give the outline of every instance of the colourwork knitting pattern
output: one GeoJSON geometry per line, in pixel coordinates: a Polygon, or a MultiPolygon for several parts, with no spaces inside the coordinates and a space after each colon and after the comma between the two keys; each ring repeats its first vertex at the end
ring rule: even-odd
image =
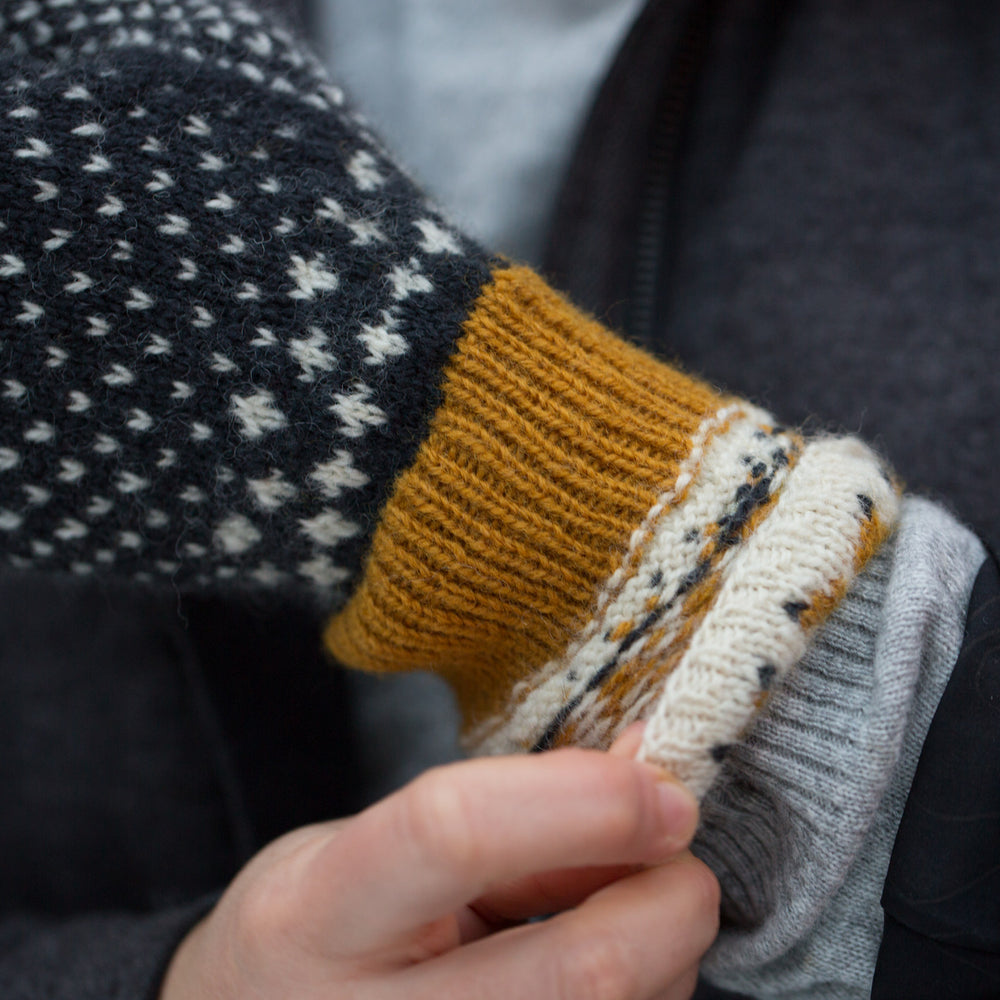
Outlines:
{"type": "Polygon", "coordinates": [[[67,567],[82,575],[107,566],[123,574],[201,585],[232,579],[267,587],[304,583],[334,589],[355,575],[372,519],[397,469],[410,459],[436,398],[433,374],[447,356],[468,300],[486,275],[482,254],[473,255],[391,163],[309,56],[245,6],[184,3],[9,5],[6,14],[0,201],[0,323],[4,329],[0,523],[8,558],[22,565],[67,567]]]}
{"type": "Polygon", "coordinates": [[[763,413],[653,359],[580,313],[528,270],[497,262],[451,228],[403,174],[311,58],[244,4],[186,0],[105,3],[30,0],[3,8],[3,91],[0,97],[0,407],[0,538],[10,563],[200,587],[310,588],[336,613],[326,631],[327,645],[342,662],[371,670],[434,669],[445,675],[459,694],[469,746],[487,752],[540,749],[572,742],[603,746],[634,717],[651,716],[643,751],[704,791],[725,751],[893,526],[897,494],[876,456],[851,438],[807,442],[763,413]]]}
{"type": "Polygon", "coordinates": [[[431,669],[444,675],[455,691],[466,722],[465,743],[476,752],[520,752],[573,744],[605,746],[633,719],[649,717],[642,753],[669,768],[701,795],[774,682],[803,654],[807,637],[839,601],[855,574],[884,541],[897,516],[897,497],[889,477],[868,448],[851,438],[805,441],[753,406],[728,398],[620,341],[557,296],[529,270],[498,270],[476,304],[446,369],[441,404],[412,466],[400,476],[381,515],[363,576],[348,605],[327,627],[327,643],[344,662],[373,670],[431,669]]]}

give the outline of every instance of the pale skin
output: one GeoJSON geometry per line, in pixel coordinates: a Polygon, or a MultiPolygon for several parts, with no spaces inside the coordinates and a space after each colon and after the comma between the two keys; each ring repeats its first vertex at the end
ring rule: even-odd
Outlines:
{"type": "Polygon", "coordinates": [[[719,888],[712,874],[686,850],[697,824],[697,805],[688,792],[662,772],[632,759],[641,735],[633,728],[607,753],[566,749],[535,757],[482,759],[435,769],[353,818],[299,829],[268,846],[238,875],[211,913],[186,936],[170,965],[159,1000],[509,1000],[688,1000],[694,990],[699,960],[717,932],[719,888]],[[550,920],[528,923],[530,917],[553,914],[550,920]]]}

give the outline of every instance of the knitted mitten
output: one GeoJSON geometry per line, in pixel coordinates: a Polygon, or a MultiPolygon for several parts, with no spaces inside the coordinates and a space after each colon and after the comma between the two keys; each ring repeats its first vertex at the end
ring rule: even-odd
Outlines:
{"type": "Polygon", "coordinates": [[[375,670],[433,669],[445,675],[459,695],[470,749],[491,752],[608,742],[631,719],[650,716],[643,752],[702,790],[775,678],[797,661],[807,639],[893,525],[896,494],[874,455],[850,438],[805,441],[750,405],[726,397],[622,342],[566,303],[529,271],[499,263],[454,231],[412,185],[309,55],[244,2],[153,2],[23,5],[0,19],[0,221],[0,536],[7,561],[19,566],[118,575],[194,588],[317,589],[326,610],[341,607],[325,633],[330,650],[344,663],[375,670]]]}
{"type": "Polygon", "coordinates": [[[345,663],[379,671],[431,669],[446,677],[458,695],[469,750],[492,753],[538,750],[568,744],[607,745],[628,722],[649,717],[641,753],[676,773],[699,795],[707,789],[722,759],[775,682],[803,653],[808,635],[836,605],[853,577],[886,537],[898,510],[895,489],[872,452],[850,437],[805,441],[750,404],[726,397],[622,342],[569,305],[526,269],[497,270],[474,306],[445,369],[441,403],[412,465],[399,476],[379,519],[361,581],[347,606],[326,628],[328,647],[345,663]]]}

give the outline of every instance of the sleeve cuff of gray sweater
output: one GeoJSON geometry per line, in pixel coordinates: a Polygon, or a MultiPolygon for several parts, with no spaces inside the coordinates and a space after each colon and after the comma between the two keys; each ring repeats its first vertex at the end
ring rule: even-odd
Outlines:
{"type": "Polygon", "coordinates": [[[703,805],[702,825],[693,850],[714,870],[723,888],[723,929],[704,966],[705,974],[719,985],[761,998],[868,998],[882,930],[881,892],[896,832],[928,727],[960,649],[971,588],[986,552],[977,538],[937,505],[913,498],[905,500],[897,533],[868,567],[812,642],[802,662],[776,691],[744,742],[732,752],[703,805]]]}

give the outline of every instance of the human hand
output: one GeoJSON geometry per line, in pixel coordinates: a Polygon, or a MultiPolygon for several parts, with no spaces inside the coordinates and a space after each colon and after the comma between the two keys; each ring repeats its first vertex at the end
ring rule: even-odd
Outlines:
{"type": "Polygon", "coordinates": [[[347,995],[364,1000],[476,998],[579,1000],[622,998],[689,998],[695,986],[698,961],[717,929],[718,887],[709,870],[685,851],[697,822],[697,806],[688,793],[661,773],[622,754],[636,739],[629,735],[613,754],[566,749],[535,757],[483,759],[436,769],[352,819],[295,830],[261,852],[235,880],[213,911],[182,943],[167,974],[160,1000],[329,1000],[347,995]],[[553,913],[551,920],[525,924],[530,917],[553,913]]]}

